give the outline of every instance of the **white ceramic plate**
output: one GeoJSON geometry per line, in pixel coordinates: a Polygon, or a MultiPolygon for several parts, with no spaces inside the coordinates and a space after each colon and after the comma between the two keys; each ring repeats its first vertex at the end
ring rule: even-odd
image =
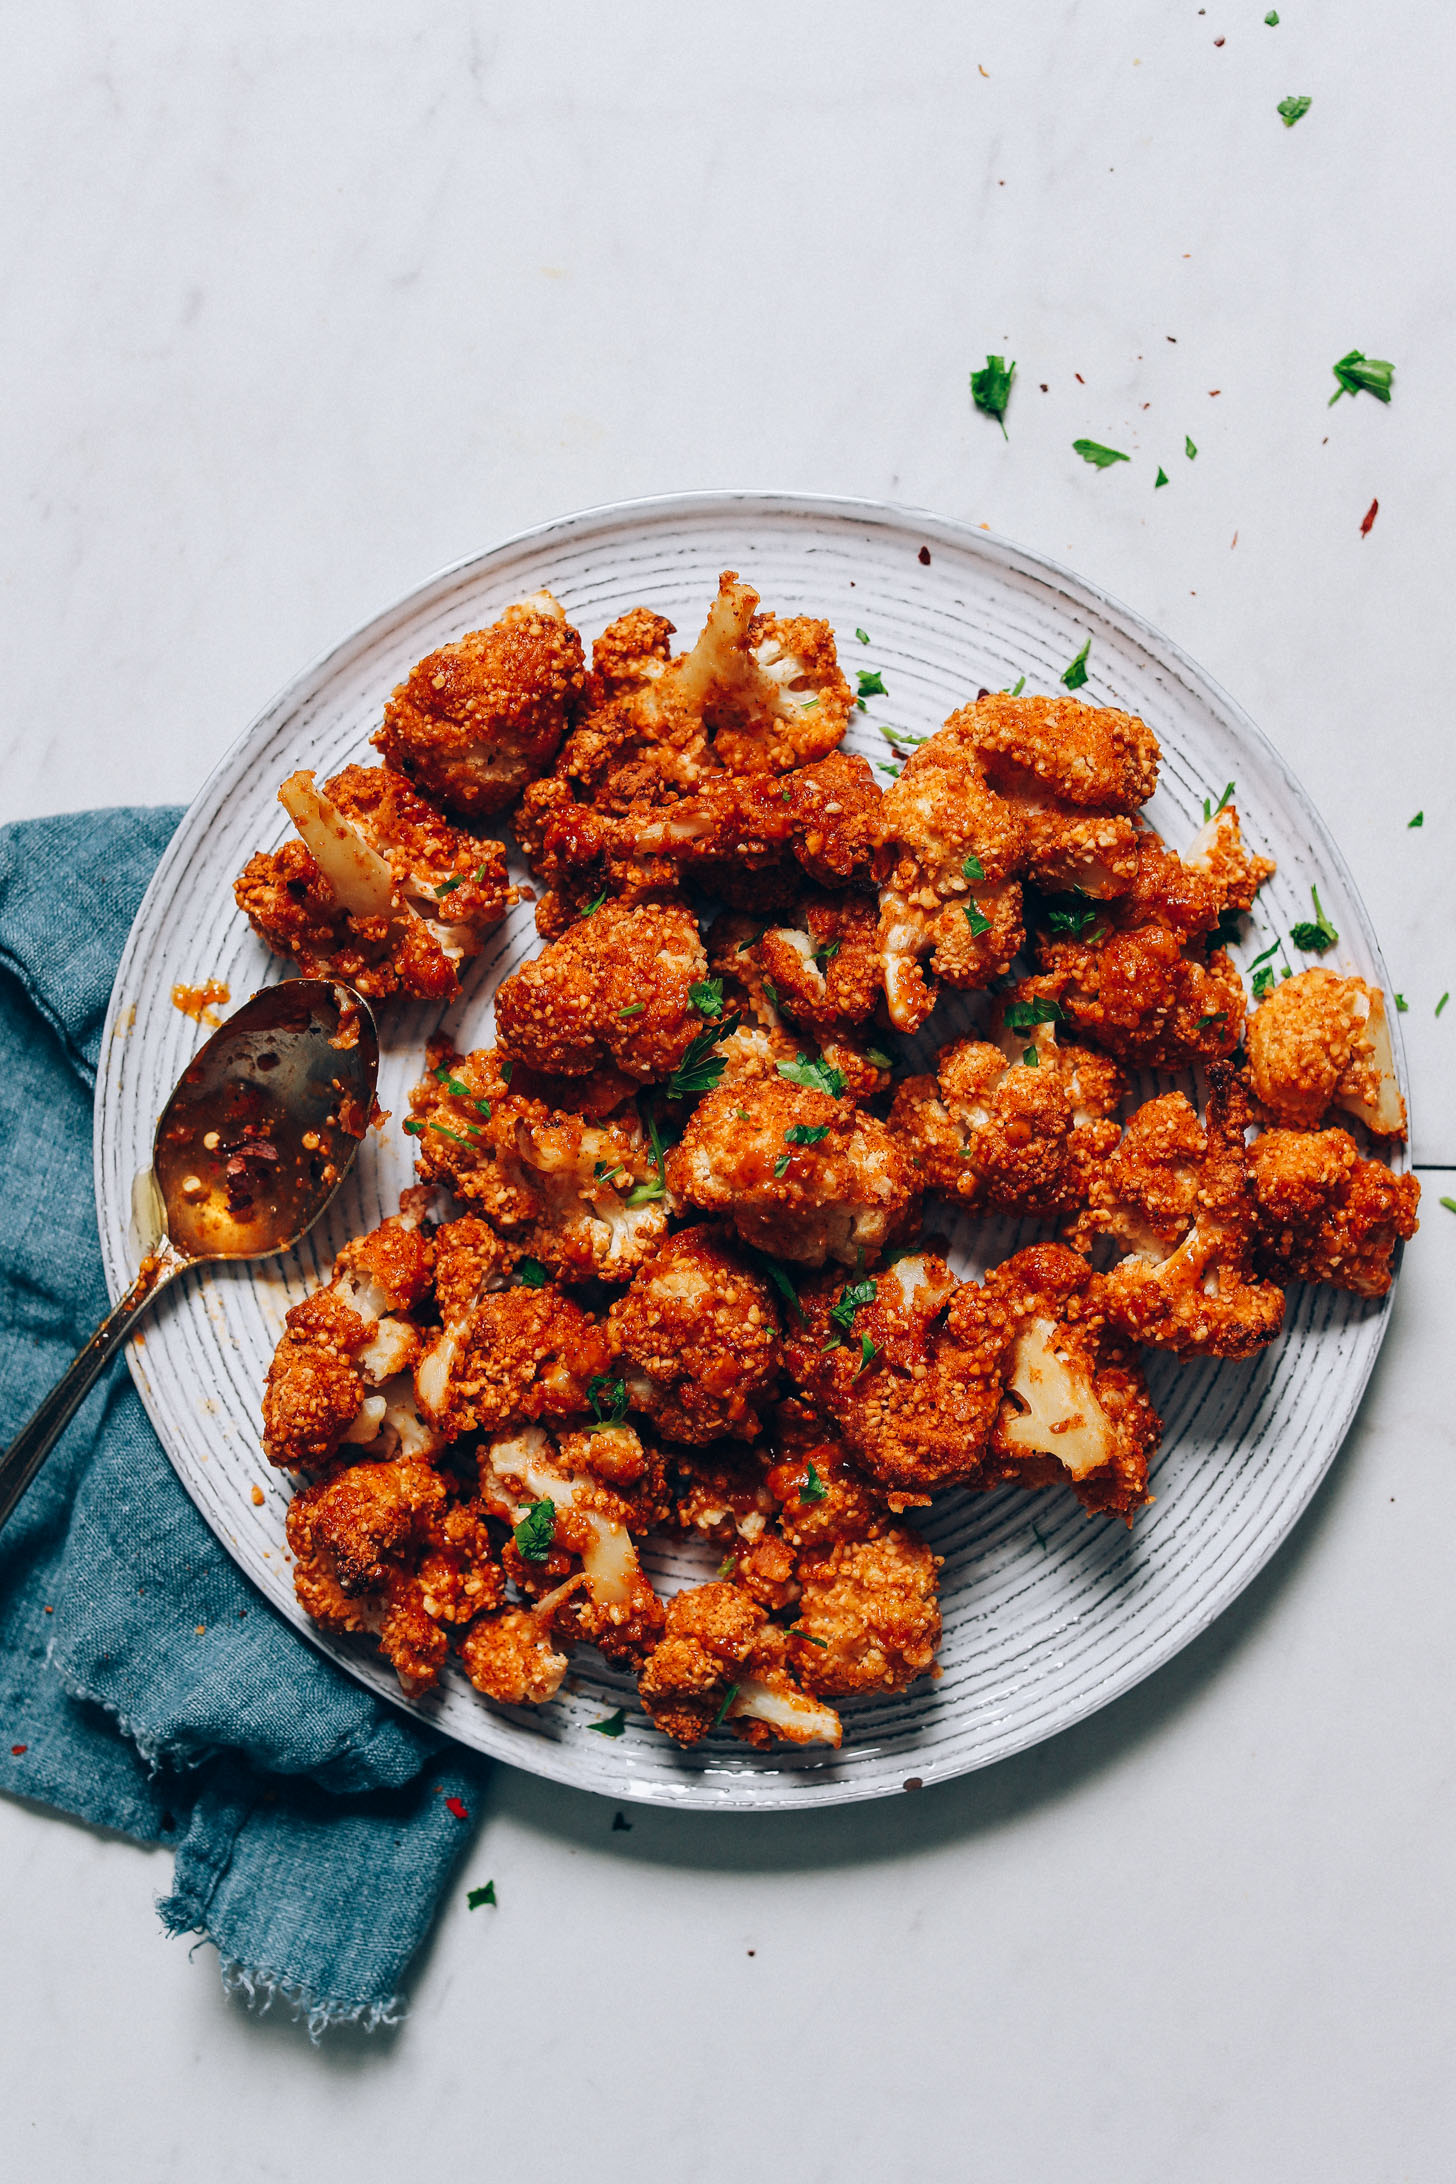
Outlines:
{"type": "MultiPolygon", "coordinates": [[[[1090,636],[1086,698],[1139,713],[1159,735],[1165,757],[1151,819],[1179,847],[1232,778],[1248,840],[1279,860],[1240,952],[1245,962],[1309,909],[1312,881],[1342,937],[1331,963],[1385,983],[1376,939],[1343,861],[1303,790],[1251,721],[1173,645],[1100,591],[1040,557],[950,520],[864,502],[727,492],[680,496],[585,512],[524,535],[436,577],[303,672],[244,734],[193,802],[140,908],[116,979],[96,1099],[96,1182],[107,1277],[114,1296],[131,1276],[130,1197],[162,1102],[200,1038],[197,1026],[170,1004],[171,987],[220,977],[237,1002],[282,972],[235,910],[230,884],[254,849],[277,847],[290,832],[275,791],[290,770],[364,760],[387,693],[421,654],[492,619],[517,596],[549,585],[588,641],[616,614],[642,602],[668,614],[691,642],[725,567],[749,578],[773,610],[829,617],[847,668],[879,668],[889,693],[858,719],[849,746],[884,760],[879,721],[927,733],[983,685],[1054,692],[1061,672],[1090,636]]],[[[924,1528],[945,1560],[943,1676],[898,1697],[846,1705],[844,1749],[755,1754],[722,1730],[693,1752],[679,1753],[636,1712],[632,1684],[584,1648],[559,1701],[541,1711],[495,1708],[456,1674],[413,1710],[467,1744],[590,1791],[690,1806],[757,1810],[867,1798],[978,1768],[1055,1733],[1130,1688],[1201,1631],[1245,1586],[1295,1524],[1347,1431],[1386,1328],[1389,1308],[1325,1290],[1296,1289],[1281,1342],[1249,1365],[1151,1363],[1150,1382],[1167,1427],[1153,1480],[1157,1499],[1133,1529],[1085,1516],[1070,1493],[944,1494],[924,1528]],[[625,1702],[629,1727],[614,1741],[589,1727],[625,1702]]],[[[340,1243],[394,1210],[412,1166],[400,1125],[435,1010],[384,1011],[380,1099],[396,1118],[367,1143],[332,1215],[302,1251],[258,1269],[203,1270],[174,1286],[128,1359],[145,1406],[187,1490],[234,1558],[282,1614],[363,1682],[399,1701],[393,1672],[359,1643],[322,1635],[296,1610],[283,1538],[288,1485],[260,1456],[260,1390],[287,1308],[322,1276],[340,1243]]],[[[462,1047],[487,1037],[495,983],[538,944],[529,908],[501,927],[448,1021],[462,1047]]],[[[1032,1233],[951,1222],[958,1266],[977,1273],[1032,1233]]],[[[709,1574],[707,1557],[660,1549],[647,1562],[665,1587],[709,1574]]],[[[977,1004],[958,998],[933,1019],[931,1047],[973,1019],[977,1004]]]]}

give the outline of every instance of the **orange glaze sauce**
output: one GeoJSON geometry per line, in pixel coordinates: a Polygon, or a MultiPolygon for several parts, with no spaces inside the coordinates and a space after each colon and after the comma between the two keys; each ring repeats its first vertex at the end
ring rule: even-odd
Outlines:
{"type": "Polygon", "coordinates": [[[222,1020],[216,1009],[230,1000],[230,988],[219,980],[208,980],[201,985],[193,986],[180,983],[174,984],[171,994],[172,1004],[185,1015],[214,1026],[220,1026],[222,1020]]]}

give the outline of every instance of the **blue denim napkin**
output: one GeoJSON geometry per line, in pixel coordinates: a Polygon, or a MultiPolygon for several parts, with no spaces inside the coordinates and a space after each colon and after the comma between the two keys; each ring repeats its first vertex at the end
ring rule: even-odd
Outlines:
{"type": "MultiPolygon", "coordinates": [[[[229,1560],[176,1480],[119,1357],[83,1406],[0,1537],[0,1788],[138,1839],[175,1846],[174,1890],[158,1906],[170,1933],[198,1933],[217,1944],[226,1983],[264,2005],[281,1996],[317,2031],[334,2022],[390,2023],[403,2011],[402,1976],[427,1932],[481,1806],[485,1764],[416,1724],[335,1669],[278,1617],[229,1560]]],[[[181,814],[171,809],[122,809],[65,815],[0,828],[0,1138],[7,1166],[0,1201],[0,1446],[5,1445],[107,1310],[91,1180],[92,1089],[105,1010],[131,917],[181,814]]]]}

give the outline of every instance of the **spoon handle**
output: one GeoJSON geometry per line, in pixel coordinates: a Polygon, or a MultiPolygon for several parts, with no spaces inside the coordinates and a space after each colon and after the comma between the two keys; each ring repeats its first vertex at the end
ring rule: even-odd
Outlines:
{"type": "Polygon", "coordinates": [[[43,1401],[0,1459],[0,1529],[6,1523],[31,1481],[94,1382],[163,1286],[181,1269],[182,1261],[160,1256],[149,1261],[43,1401]]]}

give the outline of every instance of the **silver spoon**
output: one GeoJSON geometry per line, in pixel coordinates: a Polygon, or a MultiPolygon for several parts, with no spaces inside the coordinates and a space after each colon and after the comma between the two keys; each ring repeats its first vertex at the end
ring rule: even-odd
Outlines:
{"type": "Polygon", "coordinates": [[[262,990],[240,1008],[192,1059],[160,1114],[153,1145],[151,1243],[136,1278],[0,1459],[0,1528],[6,1521],[95,1379],[163,1288],[185,1269],[214,1260],[244,1260],[281,1253],[296,1244],[324,1211],[347,1175],[372,1114],[378,1066],[378,1037],[370,1008],[351,987],[324,980],[296,979],[262,990]]]}

